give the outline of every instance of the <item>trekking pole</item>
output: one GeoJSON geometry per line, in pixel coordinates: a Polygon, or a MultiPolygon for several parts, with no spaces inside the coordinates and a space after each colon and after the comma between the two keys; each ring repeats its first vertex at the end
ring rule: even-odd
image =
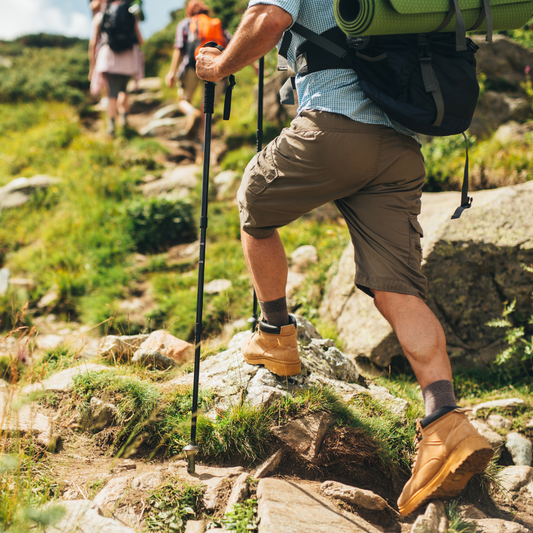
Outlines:
{"type": "MultiPolygon", "coordinates": [[[[256,141],[256,150],[258,154],[262,149],[263,127],[263,112],[264,90],[264,57],[259,59],[258,82],[258,97],[257,118],[256,141]]],[[[256,331],[255,330],[258,319],[258,301],[257,294],[254,287],[253,292],[253,313],[252,317],[248,319],[252,327],[252,331],[256,331]]]]}
{"type": "MultiPolygon", "coordinates": [[[[204,93],[204,110],[205,116],[204,145],[201,203],[199,260],[198,275],[197,306],[195,333],[195,355],[193,381],[192,414],[191,423],[191,441],[184,449],[188,461],[187,470],[192,475],[195,471],[195,456],[200,451],[196,443],[197,416],[198,406],[200,360],[202,325],[205,260],[206,236],[207,222],[210,156],[212,115],[214,110],[215,91],[216,83],[206,81],[204,93]]],[[[224,120],[228,120],[231,109],[231,95],[235,82],[234,76],[230,75],[225,97],[224,120]]],[[[215,47],[222,51],[225,50],[215,42],[207,42],[204,47],[215,47]]]]}

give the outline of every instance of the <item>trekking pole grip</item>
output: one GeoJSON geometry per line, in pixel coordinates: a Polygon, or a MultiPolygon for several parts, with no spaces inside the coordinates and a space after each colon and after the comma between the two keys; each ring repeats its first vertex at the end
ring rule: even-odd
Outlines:
{"type": "MultiPolygon", "coordinates": [[[[204,103],[204,114],[213,114],[214,110],[215,91],[216,83],[212,82],[205,82],[204,103]]],[[[204,44],[203,47],[209,47],[216,48],[221,51],[225,49],[213,41],[211,41],[204,44]]]]}

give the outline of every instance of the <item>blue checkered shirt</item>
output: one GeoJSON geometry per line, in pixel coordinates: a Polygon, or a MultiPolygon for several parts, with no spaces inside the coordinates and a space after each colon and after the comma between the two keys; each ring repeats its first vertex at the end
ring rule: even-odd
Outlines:
{"type": "MultiPolygon", "coordinates": [[[[296,86],[299,104],[298,113],[307,110],[320,110],[344,115],[358,122],[382,125],[393,128],[399,132],[413,137],[418,141],[418,137],[416,133],[392,120],[382,110],[366,97],[359,85],[355,72],[351,69],[332,69],[312,73],[302,77],[296,76],[296,86]]],[[[248,7],[260,4],[274,5],[283,9],[292,16],[293,21],[319,34],[324,32],[336,25],[333,9],[333,0],[250,0],[248,7]]],[[[298,46],[306,40],[298,34],[294,33],[287,55],[288,64],[295,70],[295,52],[298,46]]]]}

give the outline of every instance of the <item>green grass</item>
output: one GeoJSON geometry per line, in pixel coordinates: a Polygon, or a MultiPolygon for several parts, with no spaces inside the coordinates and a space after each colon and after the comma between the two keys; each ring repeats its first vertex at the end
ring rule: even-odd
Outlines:
{"type": "Polygon", "coordinates": [[[187,520],[194,520],[200,515],[202,495],[204,489],[199,485],[194,485],[184,482],[180,479],[176,478],[168,481],[152,493],[146,502],[146,525],[148,531],[159,532],[183,532],[186,526],[187,520]]]}
{"type": "Polygon", "coordinates": [[[42,505],[58,498],[61,491],[60,485],[52,472],[49,461],[30,441],[25,439],[8,441],[3,439],[0,445],[0,531],[8,530],[13,533],[25,532],[39,525],[52,523],[60,518],[64,512],[59,506],[50,507],[45,510],[41,509],[42,505]]]}

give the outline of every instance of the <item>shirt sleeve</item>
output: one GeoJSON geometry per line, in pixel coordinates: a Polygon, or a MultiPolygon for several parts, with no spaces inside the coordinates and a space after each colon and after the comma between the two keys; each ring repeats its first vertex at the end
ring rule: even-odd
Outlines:
{"type": "Polygon", "coordinates": [[[176,31],[175,48],[179,50],[183,50],[187,46],[188,40],[188,30],[190,19],[182,19],[178,25],[176,31]]]}
{"type": "Polygon", "coordinates": [[[261,4],[273,5],[279,7],[291,15],[294,23],[298,17],[300,5],[300,0],[249,0],[248,8],[256,5],[261,4]]]}

